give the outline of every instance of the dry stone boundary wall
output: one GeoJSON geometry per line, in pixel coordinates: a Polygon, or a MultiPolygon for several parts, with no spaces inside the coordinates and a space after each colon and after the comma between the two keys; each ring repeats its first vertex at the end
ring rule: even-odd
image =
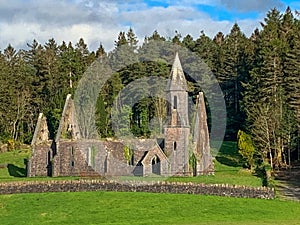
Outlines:
{"type": "Polygon", "coordinates": [[[92,191],[104,191],[127,192],[138,192],[161,193],[191,194],[215,195],[220,196],[224,196],[248,198],[253,198],[272,199],[276,196],[273,188],[259,187],[251,187],[220,184],[207,184],[163,182],[120,182],[112,181],[90,180],[75,180],[63,181],[46,181],[12,182],[6,182],[0,183],[0,194],[32,193],[55,192],[69,192],[92,191]]]}

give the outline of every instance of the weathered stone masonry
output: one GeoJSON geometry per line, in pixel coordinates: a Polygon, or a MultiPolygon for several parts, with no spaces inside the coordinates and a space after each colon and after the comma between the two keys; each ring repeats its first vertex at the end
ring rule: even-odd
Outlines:
{"type": "Polygon", "coordinates": [[[210,195],[234,197],[248,198],[275,199],[275,192],[273,188],[259,187],[250,187],[221,184],[205,184],[187,183],[155,182],[151,183],[147,182],[129,182],[123,183],[111,181],[91,180],[70,180],[68,181],[47,181],[25,182],[14,182],[0,183],[0,194],[32,193],[55,192],[71,192],[94,191],[105,191],[128,192],[138,192],[161,193],[188,194],[197,194],[210,195]]]}

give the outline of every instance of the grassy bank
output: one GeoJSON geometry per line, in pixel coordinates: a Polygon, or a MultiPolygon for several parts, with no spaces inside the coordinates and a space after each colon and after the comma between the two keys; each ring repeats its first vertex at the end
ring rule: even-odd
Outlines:
{"type": "Polygon", "coordinates": [[[256,224],[289,224],[287,225],[299,224],[300,218],[300,210],[299,203],[286,201],[274,200],[249,199],[194,195],[139,193],[95,192],[79,192],[77,193],[54,193],[30,194],[0,195],[0,216],[2,225],[11,224],[87,224],[116,224],[120,225],[125,224],[183,224],[187,225],[206,224],[243,224],[247,225],[256,224]]]}

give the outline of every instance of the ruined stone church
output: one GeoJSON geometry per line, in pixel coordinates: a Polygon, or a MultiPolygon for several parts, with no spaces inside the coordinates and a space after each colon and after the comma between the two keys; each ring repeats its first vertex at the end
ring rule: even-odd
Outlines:
{"type": "Polygon", "coordinates": [[[164,127],[164,139],[137,139],[129,141],[119,140],[101,140],[85,139],[81,138],[80,132],[76,116],[74,103],[70,95],[67,96],[59,126],[55,140],[49,140],[49,133],[45,116],[42,114],[39,115],[32,142],[32,155],[28,163],[28,177],[41,176],[79,176],[83,173],[96,174],[104,176],[127,176],[131,175],[138,176],[149,176],[153,175],[168,176],[195,176],[214,173],[214,168],[210,148],[209,135],[207,123],[207,118],[203,93],[200,91],[196,101],[196,115],[195,122],[192,129],[189,121],[188,110],[188,101],[187,82],[177,52],[176,54],[166,89],[166,98],[169,104],[167,112],[169,120],[164,127]],[[189,159],[193,155],[193,160],[189,159]]]}

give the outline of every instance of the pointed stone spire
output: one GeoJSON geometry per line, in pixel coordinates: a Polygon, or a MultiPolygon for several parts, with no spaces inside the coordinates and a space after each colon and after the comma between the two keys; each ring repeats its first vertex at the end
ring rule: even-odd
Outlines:
{"type": "Polygon", "coordinates": [[[44,113],[40,113],[38,118],[35,130],[32,141],[31,145],[33,146],[41,143],[46,142],[49,140],[49,132],[46,117],[42,114],[44,113]]]}
{"type": "Polygon", "coordinates": [[[180,91],[184,90],[185,92],[187,89],[187,84],[186,80],[181,64],[178,54],[178,52],[176,52],[176,53],[172,67],[172,69],[170,75],[170,80],[168,81],[167,90],[168,91],[180,90],[180,91]]]}
{"type": "Polygon", "coordinates": [[[209,148],[209,134],[207,122],[207,116],[205,102],[203,92],[199,92],[198,96],[197,94],[196,105],[196,121],[194,131],[194,142],[196,142],[200,139],[201,144],[204,145],[201,147],[201,151],[199,148],[199,153],[204,152],[209,148]]]}
{"type": "Polygon", "coordinates": [[[196,121],[194,131],[194,136],[193,140],[196,145],[195,148],[194,152],[197,160],[197,166],[196,171],[198,176],[199,175],[206,174],[206,175],[215,173],[214,172],[214,165],[212,159],[210,148],[210,143],[208,126],[207,121],[207,115],[205,106],[205,102],[203,92],[199,92],[199,95],[197,96],[196,107],[197,113],[196,117],[196,121]]]}
{"type": "Polygon", "coordinates": [[[77,119],[75,113],[75,109],[74,102],[71,97],[71,94],[68,94],[66,99],[65,104],[60,122],[58,130],[55,141],[57,142],[61,139],[69,139],[73,140],[80,139],[80,133],[78,124],[77,119]]]}

